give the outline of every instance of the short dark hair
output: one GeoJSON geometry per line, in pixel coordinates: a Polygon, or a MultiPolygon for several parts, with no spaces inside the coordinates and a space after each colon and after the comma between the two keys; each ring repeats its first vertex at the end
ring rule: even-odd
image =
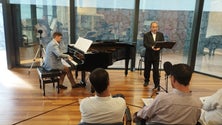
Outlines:
{"type": "Polygon", "coordinates": [[[181,84],[185,86],[189,85],[192,75],[193,72],[190,66],[186,64],[175,64],[174,66],[173,64],[171,71],[171,75],[175,77],[174,78],[180,83],[178,84],[181,84]]]}
{"type": "Polygon", "coordinates": [[[53,38],[55,38],[57,36],[63,36],[62,33],[58,32],[54,32],[53,34],[53,38]]]}
{"type": "Polygon", "coordinates": [[[89,79],[96,92],[100,94],[107,89],[109,81],[109,75],[107,71],[105,69],[101,68],[96,68],[96,69],[92,71],[89,77],[89,79]]]}

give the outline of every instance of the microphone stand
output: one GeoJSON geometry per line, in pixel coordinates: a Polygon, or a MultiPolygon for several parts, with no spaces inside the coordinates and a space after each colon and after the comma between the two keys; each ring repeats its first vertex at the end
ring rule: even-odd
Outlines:
{"type": "Polygon", "coordinates": [[[42,30],[38,30],[39,36],[40,34],[39,41],[39,48],[38,48],[36,53],[33,59],[33,61],[28,71],[28,75],[30,75],[30,72],[34,64],[34,62],[35,62],[38,55],[38,53],[40,57],[38,58],[42,59],[40,61],[40,67],[42,65],[43,59],[43,52],[45,54],[46,53],[44,48],[42,44],[42,35],[43,31],[42,30]]]}
{"type": "MultiPolygon", "coordinates": [[[[167,93],[168,93],[168,76],[165,72],[165,82],[166,88],[163,88],[159,83],[159,87],[167,93]]],[[[159,74],[159,81],[161,76],[162,60],[163,62],[162,57],[162,51],[163,47],[160,51],[160,67],[159,72],[160,76],[159,74]]]]}
{"type": "MultiPolygon", "coordinates": [[[[160,71],[162,63],[162,49],[165,48],[170,49],[174,46],[176,42],[170,42],[160,41],[158,42],[157,42],[155,46],[158,47],[160,47],[161,48],[160,53],[160,59],[161,63],[159,71],[159,74],[161,74],[161,71],[160,71]]],[[[166,89],[165,89],[161,86],[159,84],[159,87],[165,91],[167,94],[168,92],[168,75],[170,75],[166,73],[165,75],[165,79],[166,89]]],[[[159,78],[160,80],[160,75],[159,78]]]]}

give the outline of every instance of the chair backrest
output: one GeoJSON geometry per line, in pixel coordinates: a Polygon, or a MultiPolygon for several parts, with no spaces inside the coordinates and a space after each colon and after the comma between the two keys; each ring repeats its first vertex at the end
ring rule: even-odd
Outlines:
{"type": "Polygon", "coordinates": [[[125,113],[125,118],[124,116],[125,120],[124,118],[125,121],[125,125],[131,125],[132,121],[131,112],[128,106],[127,107],[125,113]]]}

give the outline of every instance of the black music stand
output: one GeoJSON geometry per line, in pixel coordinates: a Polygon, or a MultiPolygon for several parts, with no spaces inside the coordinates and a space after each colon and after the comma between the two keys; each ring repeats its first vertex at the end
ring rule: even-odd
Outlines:
{"type": "Polygon", "coordinates": [[[162,41],[156,41],[154,47],[155,48],[163,48],[170,49],[174,46],[176,42],[172,42],[162,41]]]}
{"type": "MultiPolygon", "coordinates": [[[[174,46],[176,42],[172,42],[162,41],[156,41],[154,47],[155,48],[161,48],[162,49],[163,48],[170,49],[174,46]]],[[[166,86],[165,90],[162,86],[159,85],[159,87],[165,91],[167,94],[168,92],[168,75],[165,75],[166,86]]],[[[162,60],[162,51],[161,53],[161,62],[162,60]]]]}

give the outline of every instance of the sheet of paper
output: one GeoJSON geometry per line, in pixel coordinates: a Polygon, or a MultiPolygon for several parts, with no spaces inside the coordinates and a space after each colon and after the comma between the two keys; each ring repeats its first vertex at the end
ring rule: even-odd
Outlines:
{"type": "Polygon", "coordinates": [[[148,106],[152,103],[154,99],[152,98],[142,98],[143,103],[147,106],[148,106]]]}
{"type": "Polygon", "coordinates": [[[74,47],[76,45],[74,44],[69,44],[69,45],[74,47]]]}
{"type": "Polygon", "coordinates": [[[91,41],[91,40],[80,37],[79,37],[74,46],[85,53],[87,52],[93,41],[91,41]]]}

